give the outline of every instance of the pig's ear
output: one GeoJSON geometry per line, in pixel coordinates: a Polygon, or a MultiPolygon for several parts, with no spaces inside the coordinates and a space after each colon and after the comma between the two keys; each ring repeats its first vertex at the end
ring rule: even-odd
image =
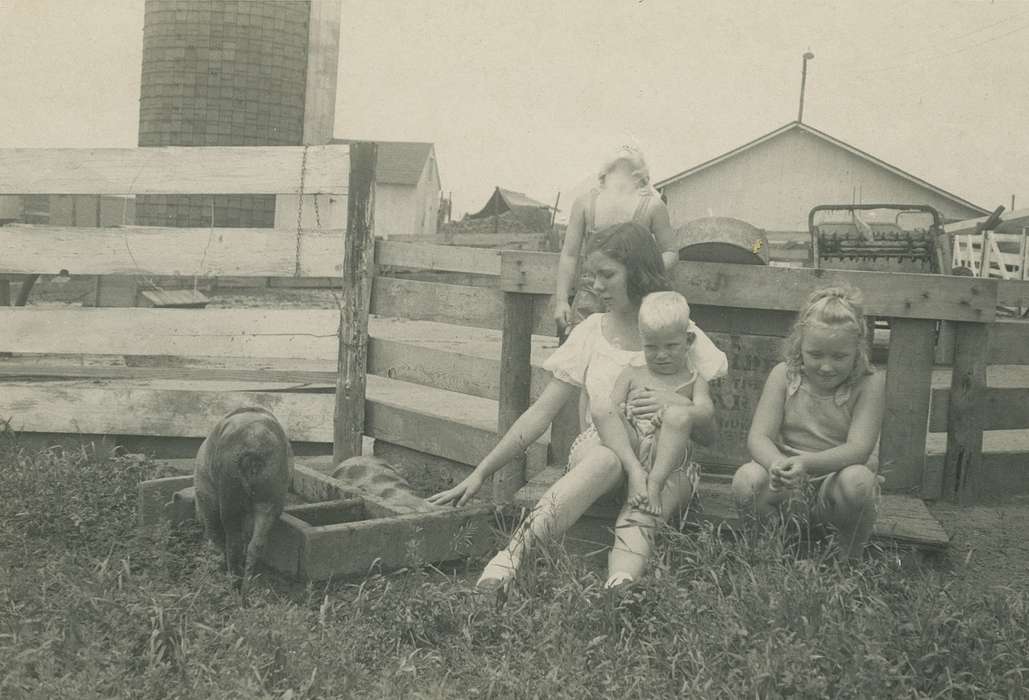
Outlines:
{"type": "Polygon", "coordinates": [[[691,330],[686,332],[687,345],[691,345],[695,342],[696,338],[696,333],[691,330]]]}

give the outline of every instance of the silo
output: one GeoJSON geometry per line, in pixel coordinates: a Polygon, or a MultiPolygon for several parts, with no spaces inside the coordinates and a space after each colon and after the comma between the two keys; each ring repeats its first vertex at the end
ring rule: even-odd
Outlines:
{"type": "MultiPolygon", "coordinates": [[[[300,145],[303,141],[306,78],[311,2],[272,0],[145,0],[138,146],[227,146],[300,145]]],[[[209,226],[213,213],[214,227],[272,227],[274,220],[274,196],[166,196],[150,195],[137,197],[136,220],[138,224],[158,226],[209,226]]]]}

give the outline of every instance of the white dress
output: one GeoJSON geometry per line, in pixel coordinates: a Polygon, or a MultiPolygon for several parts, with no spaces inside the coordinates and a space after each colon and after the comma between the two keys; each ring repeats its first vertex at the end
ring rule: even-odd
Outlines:
{"type": "MultiPolygon", "coordinates": [[[[616,380],[626,366],[645,366],[643,351],[628,351],[613,346],[603,334],[604,313],[594,313],[576,325],[566,340],[545,362],[543,367],[559,380],[585,389],[587,400],[582,406],[580,421],[584,433],[593,426],[588,404],[600,396],[610,396],[616,380]]],[[[690,364],[702,378],[709,381],[726,375],[728,366],[727,358],[701,329],[691,322],[691,329],[695,334],[695,340],[689,351],[690,364]]]]}

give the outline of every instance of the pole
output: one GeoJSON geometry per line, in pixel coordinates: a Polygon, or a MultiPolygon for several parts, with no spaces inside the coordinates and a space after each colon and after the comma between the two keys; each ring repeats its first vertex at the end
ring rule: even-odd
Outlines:
{"type": "Polygon", "coordinates": [[[808,61],[814,58],[814,54],[809,51],[803,54],[802,61],[802,79],[800,93],[798,116],[797,121],[802,123],[803,119],[804,104],[804,100],[806,84],[806,69],[808,61]]]}
{"type": "Polygon", "coordinates": [[[368,328],[372,269],[374,262],[374,186],[377,154],[375,143],[355,143],[350,145],[350,167],[347,221],[344,245],[338,355],[338,365],[333,428],[333,463],[337,464],[351,457],[360,456],[365,420],[365,407],[368,328]]]}

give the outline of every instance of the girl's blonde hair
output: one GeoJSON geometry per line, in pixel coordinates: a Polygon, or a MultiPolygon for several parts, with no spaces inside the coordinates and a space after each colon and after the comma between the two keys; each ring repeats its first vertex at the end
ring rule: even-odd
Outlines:
{"type": "Polygon", "coordinates": [[[872,372],[869,350],[868,326],[864,315],[859,291],[849,287],[827,287],[816,290],[809,296],[784,344],[783,356],[789,373],[794,374],[800,372],[803,364],[801,348],[805,328],[815,325],[836,329],[846,329],[854,333],[857,350],[854,366],[848,381],[853,382],[872,372]]]}
{"type": "Polygon", "coordinates": [[[599,184],[603,186],[606,177],[615,167],[619,162],[624,161],[629,164],[634,178],[641,189],[650,188],[650,176],[648,167],[642,153],[639,148],[629,145],[621,145],[615,151],[602,165],[597,176],[599,184]]]}
{"type": "Polygon", "coordinates": [[[660,291],[649,294],[643,298],[639,311],[638,320],[640,327],[656,331],[671,329],[688,332],[690,325],[690,307],[685,297],[676,291],[660,291]]]}

